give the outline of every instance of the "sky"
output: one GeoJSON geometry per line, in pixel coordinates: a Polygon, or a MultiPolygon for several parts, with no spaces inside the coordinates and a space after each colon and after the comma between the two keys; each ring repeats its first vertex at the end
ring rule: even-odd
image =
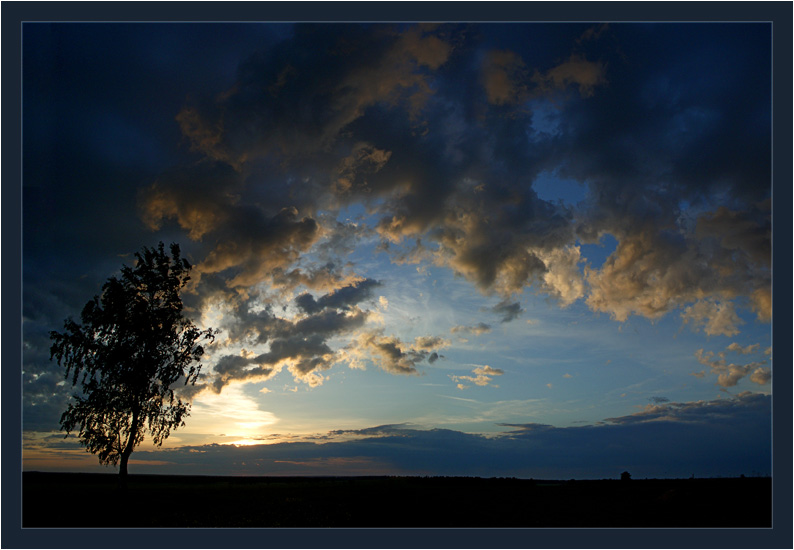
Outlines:
{"type": "Polygon", "coordinates": [[[61,329],[144,246],[175,242],[194,266],[183,300],[193,322],[222,331],[203,359],[201,380],[180,393],[192,402],[191,416],[157,449],[147,439],[129,460],[132,473],[251,475],[461,475],[560,478],[664,477],[770,475],[772,374],[771,313],[771,25],[763,23],[719,24],[284,24],[130,24],[23,24],[23,467],[27,470],[111,471],[58,429],[73,389],[49,355],[49,331],[61,329]]]}

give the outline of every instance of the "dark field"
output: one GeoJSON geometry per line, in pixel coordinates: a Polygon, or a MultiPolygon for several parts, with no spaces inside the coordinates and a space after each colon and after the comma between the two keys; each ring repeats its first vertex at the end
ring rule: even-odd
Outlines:
{"type": "Polygon", "coordinates": [[[23,527],[771,527],[771,478],[654,480],[544,481],[513,479],[390,477],[317,478],[165,476],[130,475],[126,491],[121,491],[115,474],[70,474],[27,472],[23,474],[23,527]]]}

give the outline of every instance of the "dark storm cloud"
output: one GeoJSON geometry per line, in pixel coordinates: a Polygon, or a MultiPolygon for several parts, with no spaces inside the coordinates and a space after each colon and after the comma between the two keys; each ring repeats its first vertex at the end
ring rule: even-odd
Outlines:
{"type": "Polygon", "coordinates": [[[312,385],[319,385],[323,379],[318,373],[331,367],[341,357],[328,344],[329,339],[354,333],[365,325],[371,312],[359,309],[358,304],[371,298],[373,289],[382,284],[372,279],[363,279],[316,298],[305,292],[294,299],[303,314],[293,317],[280,317],[274,313],[274,304],[267,301],[267,297],[253,294],[244,299],[228,295],[221,307],[231,314],[220,324],[225,345],[239,345],[256,349],[266,345],[269,351],[258,353],[243,350],[242,354],[224,355],[214,365],[215,377],[209,374],[201,387],[211,387],[218,392],[231,381],[262,380],[276,375],[285,364],[296,378],[312,385]]]}
{"type": "Polygon", "coordinates": [[[539,424],[502,424],[514,430],[492,438],[443,429],[426,430],[404,425],[388,425],[358,430],[339,430],[329,433],[325,443],[280,443],[239,447],[218,445],[171,449],[152,452],[139,450],[140,458],[167,461],[169,465],[158,467],[160,472],[176,471],[187,461],[198,471],[215,472],[343,475],[353,471],[352,464],[338,459],[358,458],[357,473],[382,473],[387,471],[392,474],[512,476],[554,479],[615,478],[626,469],[635,477],[688,477],[692,475],[730,476],[771,471],[770,438],[770,396],[746,393],[731,398],[705,402],[666,404],[636,415],[609,419],[601,425],[560,428],[539,424]]]}
{"type": "Polygon", "coordinates": [[[294,323],[293,329],[300,334],[305,333],[312,333],[322,335],[329,335],[344,331],[349,331],[353,328],[357,328],[363,325],[365,319],[369,313],[361,310],[345,308],[349,310],[343,312],[331,310],[326,310],[303,318],[294,323]]]}
{"type": "MultiPolygon", "coordinates": [[[[238,182],[219,185],[220,207],[180,223],[195,239],[221,218],[230,200],[243,213],[267,204],[280,206],[307,225],[303,239],[273,237],[280,261],[261,258],[273,252],[270,246],[241,245],[251,238],[220,227],[212,237],[220,242],[207,259],[208,270],[243,269],[231,283],[249,286],[278,270],[285,271],[336,222],[318,220],[319,209],[363,201],[376,217],[375,228],[386,242],[421,241],[411,256],[449,267],[485,291],[509,296],[530,284],[558,299],[563,307],[584,296],[589,306],[623,321],[632,314],[655,318],[689,304],[696,308],[683,317],[710,334],[735,334],[731,313],[736,295],[747,296],[760,319],[769,319],[769,208],[761,202],[769,195],[768,85],[757,86],[769,67],[752,62],[764,47],[765,26],[748,26],[741,41],[732,26],[698,26],[711,40],[677,38],[678,29],[671,26],[616,25],[584,28],[552,62],[524,44],[498,48],[486,26],[305,26],[277,47],[261,51],[240,66],[236,83],[222,94],[183,108],[177,119],[195,151],[234,170],[238,182]],[[539,199],[531,184],[543,172],[573,178],[589,186],[589,197],[579,208],[539,199]],[[580,273],[578,241],[593,242],[606,232],[618,238],[618,248],[601,268],[580,273]],[[732,64],[713,56],[717,44],[724,48],[732,64]],[[623,43],[643,44],[627,55],[623,43]],[[717,233],[724,223],[731,223],[731,233],[717,233]]],[[[150,225],[178,209],[149,203],[150,225]]]]}
{"type": "MultiPolygon", "coordinates": [[[[588,241],[607,231],[619,240],[618,248],[599,271],[591,271],[587,279],[592,288],[587,304],[622,321],[632,313],[654,318],[708,295],[713,302],[729,302],[735,295],[753,296],[753,306],[763,320],[769,280],[769,247],[763,203],[770,195],[770,156],[769,27],[765,25],[702,25],[697,34],[681,37],[673,26],[612,26],[617,40],[638,45],[625,59],[609,62],[609,86],[585,103],[571,104],[564,114],[565,130],[561,145],[560,173],[590,183],[589,206],[579,217],[578,235],[588,241]],[[749,219],[735,226],[741,238],[728,233],[724,239],[709,234],[712,223],[734,218],[749,219]],[[738,252],[735,265],[726,259],[738,252]]],[[[714,333],[733,334],[735,327],[729,323],[715,328],[714,333]]],[[[705,319],[712,319],[720,313],[712,306],[705,319]]]]}
{"type": "MultiPolygon", "coordinates": [[[[434,246],[434,260],[466,276],[484,291],[512,292],[556,269],[548,255],[572,240],[571,212],[539,199],[531,188],[532,179],[542,168],[543,146],[532,146],[526,135],[526,121],[494,114],[484,119],[465,109],[459,89],[448,85],[480,70],[456,55],[459,49],[470,54],[472,45],[464,46],[465,27],[439,26],[397,28],[386,25],[340,27],[300,25],[289,41],[253,57],[241,66],[236,84],[215,99],[183,109],[178,118],[194,150],[233,169],[240,181],[219,184],[220,201],[202,201],[221,205],[189,219],[178,212],[193,201],[188,186],[173,194],[165,208],[155,186],[143,208],[151,226],[157,226],[164,217],[175,217],[194,239],[220,223],[215,239],[228,240],[221,230],[223,219],[237,220],[240,216],[224,214],[232,200],[236,208],[250,208],[251,202],[281,205],[317,222],[318,208],[359,201],[386,200],[373,208],[381,220],[375,226],[384,239],[395,241],[424,234],[434,246]]],[[[254,268],[232,282],[246,286],[267,275],[267,269],[286,269],[285,265],[262,264],[257,258],[266,252],[258,247],[238,247],[237,254],[220,262],[224,266],[253,264],[254,268]]],[[[550,91],[586,84],[569,61],[557,68],[568,76],[537,76],[550,91]]],[[[550,276],[541,282],[551,294],[563,294],[550,276]]],[[[485,91],[474,97],[486,107],[485,91]]],[[[562,296],[565,304],[576,298],[569,293],[562,296]]],[[[553,75],[554,67],[543,68],[553,75]]]]}
{"type": "Polygon", "coordinates": [[[273,216],[268,216],[256,208],[242,207],[234,211],[235,223],[225,226],[225,237],[207,256],[198,268],[201,273],[217,273],[236,268],[238,271],[229,282],[230,286],[249,287],[261,282],[272,272],[277,269],[283,269],[295,262],[303,252],[307,252],[313,243],[317,240],[319,228],[315,220],[307,217],[301,217],[295,208],[284,208],[273,216]]]}
{"type": "Polygon", "coordinates": [[[363,115],[367,108],[379,102],[403,103],[409,111],[421,107],[430,92],[426,74],[444,63],[453,47],[440,36],[444,32],[430,27],[413,27],[401,33],[389,25],[297,25],[290,40],[251,58],[241,65],[235,85],[209,105],[202,105],[202,112],[187,106],[180,115],[183,133],[191,139],[193,147],[213,158],[235,164],[275,152],[290,158],[317,151],[333,145],[339,134],[347,125],[363,115]]]}
{"type": "MultiPolygon", "coordinates": [[[[23,32],[24,148],[24,215],[25,263],[45,260],[51,264],[61,264],[62,251],[69,256],[69,265],[95,268],[120,254],[130,253],[156,241],[142,226],[133,208],[137,190],[175,162],[181,162],[179,127],[173,120],[188,94],[220,91],[232,81],[239,58],[252,50],[272,44],[290,26],[234,25],[205,25],[25,23],[23,32]]],[[[104,271],[91,276],[103,280],[109,273],[104,271]]]]}
{"type": "Polygon", "coordinates": [[[605,422],[624,425],[629,424],[656,422],[661,420],[684,423],[693,422],[704,422],[710,420],[730,420],[740,423],[755,421],[765,413],[771,412],[771,396],[749,392],[744,392],[730,399],[720,399],[712,401],[702,401],[681,403],[665,402],[647,406],[643,411],[626,416],[606,419],[605,422]]]}
{"type": "MultiPolygon", "coordinates": [[[[430,92],[427,80],[430,73],[442,65],[452,47],[439,37],[444,32],[418,26],[400,33],[390,26],[306,26],[299,26],[291,38],[275,48],[262,51],[240,66],[237,82],[223,94],[193,107],[185,107],[176,118],[194,150],[207,158],[207,162],[190,169],[195,174],[179,173],[156,183],[141,195],[144,221],[154,230],[173,218],[191,239],[216,243],[199,266],[201,272],[237,271],[229,285],[248,287],[268,279],[273,283],[289,282],[282,275],[297,273],[290,266],[310,247],[323,239],[323,250],[341,252],[358,233],[356,226],[325,218],[317,209],[334,205],[339,197],[352,193],[356,197],[372,192],[365,179],[389,161],[389,152],[340,134],[349,124],[363,116],[373,106],[381,104],[412,113],[421,108],[430,92]],[[211,172],[225,172],[222,178],[214,177],[211,172]]],[[[393,181],[386,188],[401,184],[393,181]]]]}
{"type": "MultiPolygon", "coordinates": [[[[218,393],[225,385],[234,380],[242,381],[247,380],[258,380],[267,379],[278,371],[274,366],[265,364],[257,364],[257,358],[249,355],[244,356],[238,355],[225,355],[218,360],[213,368],[216,375],[212,381],[211,388],[218,393]]],[[[205,385],[200,385],[193,391],[199,391],[204,389],[205,385]]]]}
{"type": "Polygon", "coordinates": [[[516,424],[506,423],[499,423],[496,425],[506,427],[515,428],[517,429],[509,433],[516,434],[522,434],[526,432],[533,432],[544,431],[554,429],[551,425],[536,423],[516,424]]]}
{"type": "Polygon", "coordinates": [[[617,41],[632,45],[633,51],[622,59],[616,58],[610,62],[608,93],[595,94],[589,104],[571,104],[566,117],[573,123],[569,153],[573,154],[565,170],[599,180],[599,191],[617,187],[625,190],[631,178],[644,189],[652,173],[656,175],[655,190],[674,190],[689,201],[708,201],[721,192],[729,192],[728,200],[762,200],[769,195],[769,126],[770,88],[769,25],[697,25],[697,32],[682,34],[679,27],[672,25],[616,25],[606,32],[615,33],[617,41]],[[642,124],[635,123],[641,114],[642,124]],[[611,174],[610,182],[602,177],[611,174]]]}
{"type": "Polygon", "coordinates": [[[372,279],[366,279],[340,289],[322,296],[318,299],[307,293],[298,296],[295,300],[296,304],[304,311],[311,314],[327,308],[334,309],[346,309],[372,297],[372,289],[381,286],[381,283],[372,279]]]}
{"type": "MultiPolygon", "coordinates": [[[[326,236],[325,249],[339,250],[353,226],[340,226],[334,219],[318,224],[318,208],[333,203],[336,192],[356,187],[356,179],[378,171],[389,155],[362,142],[339,139],[339,132],[377,102],[405,106],[409,111],[419,107],[429,92],[425,75],[444,61],[449,49],[433,30],[415,29],[401,34],[384,25],[368,30],[361,26],[299,26],[291,38],[275,48],[264,50],[241,65],[236,83],[223,94],[183,109],[176,118],[194,150],[207,158],[209,163],[195,168],[200,171],[229,169],[230,174],[223,178],[178,175],[175,181],[158,182],[144,193],[142,203],[144,218],[152,229],[161,226],[164,219],[175,218],[191,239],[205,239],[217,243],[198,268],[203,272],[238,271],[230,285],[249,287],[276,274],[296,273],[289,266],[321,238],[326,236]],[[196,180],[209,182],[206,194],[196,180]]],[[[283,277],[275,276],[272,282],[283,282],[283,277]]]]}
{"type": "Polygon", "coordinates": [[[324,378],[318,373],[329,368],[341,358],[328,344],[328,340],[337,336],[350,334],[364,326],[370,313],[351,305],[346,305],[343,310],[333,309],[323,309],[304,316],[289,319],[276,316],[269,307],[260,310],[252,311],[255,301],[250,300],[240,303],[229,325],[223,325],[227,336],[226,344],[235,344],[257,348],[267,345],[269,350],[261,354],[244,350],[240,355],[223,355],[214,366],[215,377],[210,376],[207,382],[215,391],[219,391],[230,382],[248,380],[264,380],[278,373],[286,365],[295,378],[314,386],[321,384],[324,378]]]}
{"type": "Polygon", "coordinates": [[[514,320],[524,311],[520,306],[520,302],[509,303],[509,300],[503,300],[488,310],[502,317],[500,321],[502,323],[506,323],[514,320]]]}
{"type": "Polygon", "coordinates": [[[173,171],[162,175],[149,187],[143,190],[140,195],[141,217],[145,224],[153,231],[158,231],[166,220],[175,220],[181,229],[187,232],[189,239],[199,240],[209,233],[230,222],[235,216],[235,208],[239,206],[239,195],[243,189],[243,183],[236,172],[227,166],[216,163],[203,163],[198,165],[173,171]]]}

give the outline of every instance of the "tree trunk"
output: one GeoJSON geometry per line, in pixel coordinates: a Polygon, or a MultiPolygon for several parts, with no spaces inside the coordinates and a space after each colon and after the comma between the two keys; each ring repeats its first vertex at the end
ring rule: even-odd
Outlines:
{"type": "Polygon", "coordinates": [[[123,495],[126,495],[127,489],[127,466],[129,455],[124,452],[121,457],[119,468],[119,474],[117,486],[117,490],[123,495]]]}
{"type": "Polygon", "coordinates": [[[134,409],[127,443],[121,454],[120,461],[119,474],[122,479],[126,479],[128,472],[128,461],[130,456],[133,451],[138,428],[138,413],[134,409]]]}
{"type": "Polygon", "coordinates": [[[128,472],[128,465],[129,453],[127,453],[125,449],[121,456],[119,470],[119,476],[123,477],[127,476],[128,472]]]}

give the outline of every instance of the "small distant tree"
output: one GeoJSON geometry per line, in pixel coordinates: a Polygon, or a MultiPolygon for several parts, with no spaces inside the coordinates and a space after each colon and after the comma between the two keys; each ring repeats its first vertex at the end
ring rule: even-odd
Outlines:
{"type": "Polygon", "coordinates": [[[200,361],[205,351],[201,343],[213,341],[215,333],[212,329],[201,331],[184,316],[180,292],[188,282],[191,264],[180,256],[179,245],[171,244],[169,257],[162,242],[156,249],[144,248],[136,256],[135,266],[123,266],[119,277],[112,277],[103,285],[101,296],[96,296],[83,307],[80,324],[67,318],[63,332],[51,332],[51,358],[66,369],[65,375],[75,386],[80,384],[82,392],[74,396],[60,420],[61,428],[68,434],[77,430],[81,444],[90,452],[97,454],[101,464],[119,465],[119,474],[126,479],[129,457],[148,431],[156,445],[161,445],[173,429],[184,426],[184,418],[189,415],[190,404],[174,395],[176,383],[195,384],[201,368],[200,361]]]}
{"type": "Polygon", "coordinates": [[[621,480],[624,481],[630,481],[631,479],[631,474],[627,471],[625,471],[621,473],[621,480]]]}

